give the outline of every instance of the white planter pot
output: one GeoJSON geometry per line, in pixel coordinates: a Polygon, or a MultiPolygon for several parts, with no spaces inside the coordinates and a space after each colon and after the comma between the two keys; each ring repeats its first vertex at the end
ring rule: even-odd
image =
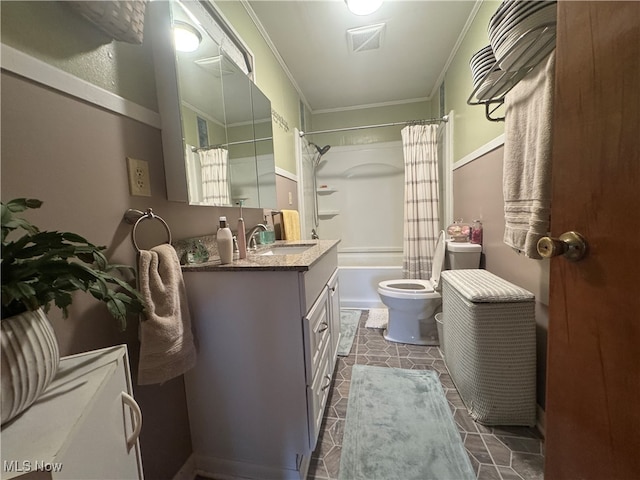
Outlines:
{"type": "Polygon", "coordinates": [[[53,379],[57,370],[60,356],[57,341],[53,329],[44,312],[40,309],[32,312],[27,312],[0,321],[1,329],[1,357],[0,361],[1,369],[1,403],[0,407],[2,424],[12,419],[33,404],[44,391],[53,379]]]}

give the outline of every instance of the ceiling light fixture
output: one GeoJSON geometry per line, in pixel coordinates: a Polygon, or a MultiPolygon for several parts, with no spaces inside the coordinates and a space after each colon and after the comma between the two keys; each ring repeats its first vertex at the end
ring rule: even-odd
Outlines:
{"type": "Polygon", "coordinates": [[[384,0],[344,0],[351,12],[357,15],[368,15],[378,10],[382,4],[384,0]]]}
{"type": "Polygon", "coordinates": [[[202,37],[199,31],[194,27],[186,22],[174,21],[173,30],[175,47],[177,51],[184,52],[192,52],[197,50],[202,40],[202,37]]]}

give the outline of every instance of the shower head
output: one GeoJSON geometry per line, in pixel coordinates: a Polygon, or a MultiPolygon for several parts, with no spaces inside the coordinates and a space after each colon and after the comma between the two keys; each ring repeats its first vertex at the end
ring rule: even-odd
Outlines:
{"type": "Polygon", "coordinates": [[[316,149],[320,156],[326,154],[331,147],[330,145],[326,145],[323,147],[319,147],[318,145],[311,143],[316,149]]]}
{"type": "Polygon", "coordinates": [[[321,148],[316,145],[316,148],[321,156],[327,153],[328,151],[331,147],[330,145],[325,145],[325,146],[321,148]]]}

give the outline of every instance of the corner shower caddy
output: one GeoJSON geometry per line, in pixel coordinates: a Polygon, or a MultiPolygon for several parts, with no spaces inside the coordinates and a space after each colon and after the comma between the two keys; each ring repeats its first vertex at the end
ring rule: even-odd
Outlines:
{"type": "Polygon", "coordinates": [[[491,116],[504,104],[506,95],[515,85],[538,65],[555,47],[555,33],[545,39],[547,33],[556,28],[556,22],[549,22],[530,29],[521,35],[507,51],[503,58],[498,59],[494,65],[476,84],[467,101],[467,105],[485,105],[485,117],[490,121],[497,122],[504,121],[506,117],[495,117],[491,116]],[[500,70],[499,64],[528,38],[534,38],[529,46],[516,57],[514,63],[527,58],[534,58],[540,56],[540,60],[533,64],[513,71],[505,71],[493,81],[493,85],[487,90],[488,99],[479,100],[475,99],[476,93],[491,74],[500,70]]]}

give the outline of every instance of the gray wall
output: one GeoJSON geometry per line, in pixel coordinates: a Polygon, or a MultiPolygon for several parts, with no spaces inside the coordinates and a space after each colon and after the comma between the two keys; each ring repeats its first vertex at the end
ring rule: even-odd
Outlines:
{"type": "MultiPolygon", "coordinates": [[[[100,108],[2,70],[1,84],[1,157],[2,163],[1,196],[3,201],[18,197],[38,198],[45,203],[40,210],[28,214],[41,229],[73,231],[84,236],[94,243],[107,246],[107,255],[113,262],[135,265],[136,257],[130,238],[131,226],[121,221],[127,208],[145,209],[151,207],[168,222],[175,239],[215,233],[220,215],[226,215],[234,227],[238,216],[237,208],[192,207],[167,201],[160,130],[100,108]],[[129,194],[126,161],[127,156],[149,161],[152,197],[134,197],[129,194]]],[[[157,111],[154,70],[149,42],[137,45],[114,41],[79,15],[65,2],[3,2],[1,21],[2,42],[46,63],[152,111],[157,111]]],[[[137,319],[130,321],[126,332],[120,333],[104,306],[78,293],[67,320],[54,308],[49,312],[63,356],[122,343],[128,344],[134,381],[134,394],[141,406],[144,418],[141,443],[145,477],[152,479],[171,479],[192,453],[183,379],[179,377],[160,386],[137,387],[135,383],[139,348],[137,319]]],[[[140,225],[138,239],[142,249],[167,240],[159,222],[145,222],[140,225]]],[[[248,226],[262,221],[262,209],[245,209],[243,215],[248,226]]]]}
{"type": "MultiPolygon", "coordinates": [[[[2,201],[25,196],[44,201],[42,208],[28,215],[41,229],[71,231],[81,234],[94,243],[108,246],[107,255],[113,262],[135,265],[136,257],[130,238],[131,226],[121,221],[127,208],[145,209],[151,207],[168,222],[175,239],[215,233],[218,215],[226,214],[234,226],[238,216],[236,208],[193,207],[166,201],[160,130],[109,112],[3,71],[1,81],[2,110],[1,117],[2,201]],[[127,155],[149,161],[152,198],[129,196],[126,161],[127,155]]],[[[141,406],[144,418],[141,440],[145,476],[151,479],[172,478],[192,452],[183,379],[179,377],[160,386],[134,387],[135,395],[141,406]]],[[[126,342],[130,351],[134,381],[138,357],[137,320],[130,321],[126,333],[120,333],[104,306],[95,302],[89,297],[78,294],[66,320],[54,308],[50,313],[63,356],[126,342]]],[[[166,241],[164,230],[158,222],[145,222],[139,226],[141,248],[166,241]]],[[[248,226],[262,221],[262,209],[246,209],[243,213],[248,226]]]]}
{"type": "Polygon", "coordinates": [[[502,184],[502,165],[504,148],[500,147],[455,170],[453,176],[454,206],[454,218],[462,218],[468,222],[480,218],[483,223],[483,267],[495,274],[534,293],[536,301],[537,343],[537,403],[544,408],[545,404],[546,351],[548,324],[548,306],[549,260],[533,260],[519,254],[503,243],[504,222],[502,184]]]}

